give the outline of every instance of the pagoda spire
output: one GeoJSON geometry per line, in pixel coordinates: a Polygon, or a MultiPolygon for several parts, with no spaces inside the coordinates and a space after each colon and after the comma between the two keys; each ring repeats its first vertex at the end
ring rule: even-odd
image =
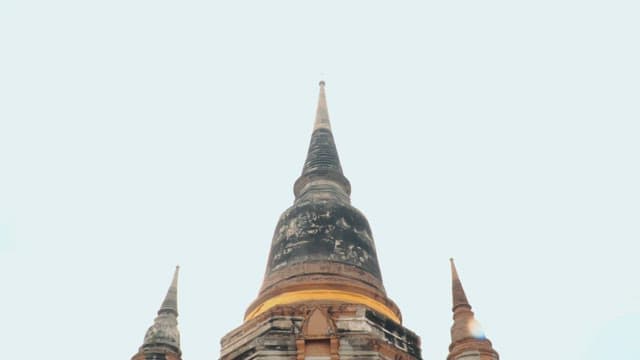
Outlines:
{"type": "Polygon", "coordinates": [[[453,258],[449,260],[451,265],[452,282],[453,318],[454,322],[451,328],[451,343],[449,347],[449,354],[447,358],[449,360],[475,359],[480,360],[499,360],[499,355],[493,348],[491,342],[486,338],[479,323],[476,319],[459,277],[453,258]]]}
{"type": "Polygon", "coordinates": [[[452,287],[453,309],[454,313],[456,309],[461,306],[467,307],[470,311],[471,308],[458,274],[455,266],[454,259],[451,257],[450,262],[452,277],[452,287]]]}
{"type": "Polygon", "coordinates": [[[176,266],[171,284],[163,301],[152,326],[150,326],[145,335],[144,341],[137,354],[133,356],[132,360],[181,360],[180,335],[177,325],[178,310],[177,305],[177,287],[179,270],[179,266],[176,266]]]}
{"type": "Polygon", "coordinates": [[[168,290],[164,300],[158,313],[159,314],[166,312],[173,313],[176,317],[178,316],[177,299],[177,291],[179,270],[179,266],[176,266],[171,284],[168,290]]]}
{"type": "Polygon", "coordinates": [[[307,156],[302,173],[294,185],[294,193],[296,197],[296,201],[314,199],[335,199],[349,204],[351,188],[348,179],[344,176],[331,128],[328,111],[325,88],[326,84],[323,80],[319,82],[319,94],[315,121],[307,156]]]}
{"type": "Polygon", "coordinates": [[[365,306],[397,324],[402,322],[400,310],[387,296],[384,288],[372,233],[368,221],[362,212],[351,205],[350,197],[351,187],[343,172],[331,128],[326,96],[326,83],[320,80],[318,99],[310,142],[302,172],[294,184],[294,204],[282,213],[274,231],[263,283],[257,298],[248,306],[244,319],[248,321],[280,307],[319,301],[335,304],[357,304],[365,306]]]}

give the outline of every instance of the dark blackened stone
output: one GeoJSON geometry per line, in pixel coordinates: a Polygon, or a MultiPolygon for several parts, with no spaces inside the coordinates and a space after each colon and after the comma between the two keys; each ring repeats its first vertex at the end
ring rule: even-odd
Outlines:
{"type": "Polygon", "coordinates": [[[296,204],[283,213],[275,230],[267,267],[267,275],[271,272],[293,264],[310,261],[326,261],[346,264],[355,266],[381,279],[380,271],[372,235],[367,219],[362,213],[347,203],[335,201],[309,201],[296,204]]]}
{"type": "Polygon", "coordinates": [[[163,353],[149,353],[145,354],[145,360],[166,360],[166,355],[163,353]]]}
{"type": "Polygon", "coordinates": [[[342,170],[332,132],[326,129],[317,129],[312,135],[307,158],[304,165],[303,173],[312,172],[316,170],[332,170],[342,174],[342,170]]]}

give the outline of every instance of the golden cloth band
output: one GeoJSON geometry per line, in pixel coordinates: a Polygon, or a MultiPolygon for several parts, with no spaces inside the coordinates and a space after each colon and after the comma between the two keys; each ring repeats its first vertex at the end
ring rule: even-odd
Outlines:
{"type": "Polygon", "coordinates": [[[312,290],[303,290],[284,293],[270,298],[255,308],[255,309],[245,316],[245,321],[252,319],[273,307],[279,305],[284,305],[309,301],[335,301],[347,303],[355,303],[364,305],[400,324],[401,322],[399,318],[389,307],[382,303],[367,296],[352,292],[336,290],[325,290],[316,289],[312,290]]]}

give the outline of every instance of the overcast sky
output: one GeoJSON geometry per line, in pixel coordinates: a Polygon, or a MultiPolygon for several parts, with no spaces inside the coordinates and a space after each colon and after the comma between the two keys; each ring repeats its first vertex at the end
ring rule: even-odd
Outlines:
{"type": "Polygon", "coordinates": [[[0,288],[0,343],[5,359],[129,359],[137,350],[165,294],[175,265],[181,264],[179,299],[183,359],[217,359],[220,337],[241,324],[246,307],[258,293],[276,220],[293,201],[292,185],[302,169],[312,127],[320,78],[326,79],[329,110],[343,168],[353,187],[352,202],[367,216],[372,227],[387,292],[403,311],[404,325],[421,335],[425,360],[446,358],[451,320],[449,257],[455,257],[466,292],[486,333],[503,359],[640,359],[638,341],[640,318],[639,254],[640,182],[640,5],[636,0],[440,1],[313,1],[163,1],[133,0],[87,1],[1,0],[0,5],[0,288]]]}

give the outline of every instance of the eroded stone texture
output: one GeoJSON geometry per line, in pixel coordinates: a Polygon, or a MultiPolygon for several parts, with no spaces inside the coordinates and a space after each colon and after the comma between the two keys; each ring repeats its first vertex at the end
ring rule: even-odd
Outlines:
{"type": "Polygon", "coordinates": [[[421,359],[420,340],[417,335],[395,322],[375,313],[363,305],[355,304],[306,303],[297,305],[275,307],[239,327],[221,339],[221,360],[275,359],[300,360],[315,356],[322,358],[349,360],[353,359],[400,360],[421,359]]]}
{"type": "Polygon", "coordinates": [[[360,212],[348,204],[341,203],[336,201],[308,201],[289,208],[281,217],[274,233],[267,271],[267,277],[272,272],[293,264],[311,261],[329,261],[353,265],[368,272],[377,278],[381,278],[380,270],[370,228],[367,220],[360,212]]]}
{"type": "Polygon", "coordinates": [[[394,318],[401,319],[400,311],[386,296],[371,229],[365,216],[350,203],[351,185],[343,173],[330,124],[324,87],[321,82],[316,118],[306,159],[300,176],[294,184],[295,202],[281,216],[275,229],[268,258],[263,285],[257,298],[247,311],[247,316],[253,316],[272,304],[268,300],[281,294],[314,289],[350,291],[374,299],[388,307],[394,318]],[[356,286],[349,287],[355,280],[356,286]]]}
{"type": "Polygon", "coordinates": [[[172,282],[154,321],[147,331],[142,345],[139,349],[138,353],[133,356],[131,360],[181,360],[180,335],[177,325],[178,310],[177,305],[177,287],[179,267],[176,267],[172,282]]]}
{"type": "Polygon", "coordinates": [[[386,296],[372,233],[366,217],[352,205],[350,199],[351,185],[343,173],[329,121],[324,86],[321,82],[316,118],[306,159],[301,175],[294,184],[295,202],[281,215],[274,232],[263,284],[256,300],[248,307],[243,325],[222,338],[221,360],[270,359],[311,360],[368,359],[407,360],[420,358],[420,339],[401,325],[400,309],[386,296]]]}

